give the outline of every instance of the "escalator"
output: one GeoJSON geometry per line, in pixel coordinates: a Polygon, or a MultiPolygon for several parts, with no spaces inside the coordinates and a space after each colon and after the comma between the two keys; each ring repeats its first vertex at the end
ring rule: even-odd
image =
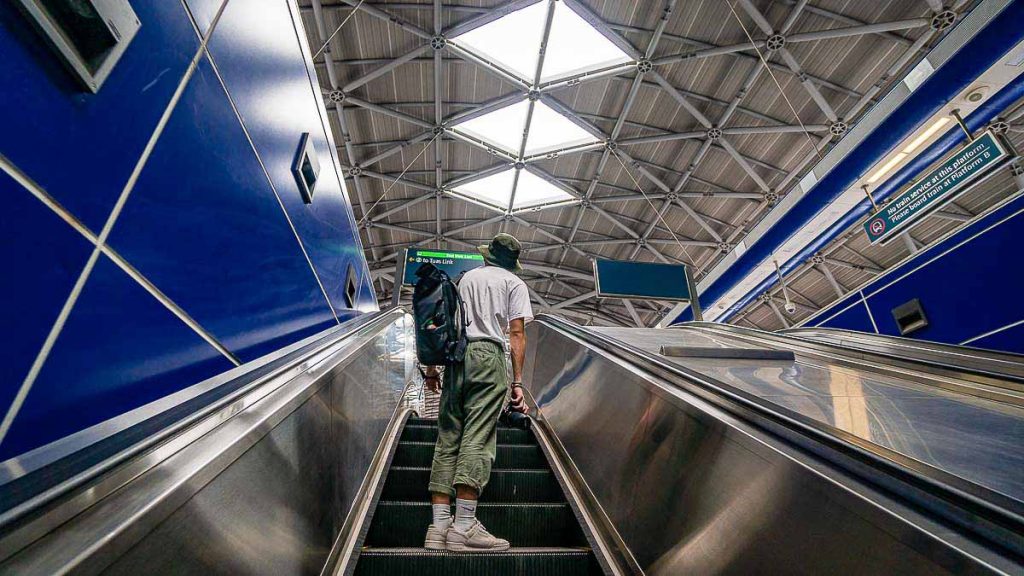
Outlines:
{"type": "Polygon", "coordinates": [[[493,533],[509,540],[513,548],[506,552],[481,554],[426,550],[422,548],[425,529],[431,520],[430,503],[425,499],[437,429],[437,420],[410,419],[404,428],[355,566],[355,576],[398,574],[434,575],[513,574],[581,576],[603,574],[561,487],[531,432],[500,425],[498,431],[498,453],[490,481],[481,498],[477,513],[480,520],[493,533]]]}
{"type": "Polygon", "coordinates": [[[839,350],[792,346],[792,359],[729,359],[730,349],[787,349],[787,341],[703,326],[657,331],[588,329],[556,317],[542,316],[527,326],[529,346],[524,377],[533,430],[500,428],[495,469],[477,512],[484,525],[513,544],[508,552],[468,554],[424,550],[421,543],[431,515],[426,486],[437,429],[426,413],[414,367],[410,318],[398,309],[364,317],[223,377],[216,396],[172,420],[142,421],[97,444],[87,458],[81,453],[21,472],[17,497],[6,497],[0,516],[0,573],[31,574],[542,574],[1024,574],[1024,508],[1016,494],[1024,408],[984,396],[997,378],[985,384],[916,366],[913,371],[887,368],[881,358],[844,357],[839,350]],[[938,405],[969,411],[976,446],[939,448],[948,423],[938,405]],[[660,353],[668,341],[698,350],[719,349],[716,357],[674,357],[660,353]],[[940,400],[930,411],[900,413],[927,393],[940,400]],[[853,399],[855,385],[873,393],[853,399]],[[958,390],[981,386],[977,395],[958,390]]]}

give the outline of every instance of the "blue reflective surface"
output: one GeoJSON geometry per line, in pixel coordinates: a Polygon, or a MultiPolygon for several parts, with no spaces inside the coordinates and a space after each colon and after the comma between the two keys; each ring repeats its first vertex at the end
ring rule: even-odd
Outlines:
{"type": "Polygon", "coordinates": [[[4,86],[0,102],[0,152],[37,182],[93,230],[101,229],[198,47],[197,37],[182,4],[177,1],[132,2],[142,27],[97,95],[83,89],[13,2],[0,3],[0,54],[4,60],[0,70],[0,85],[4,86]]]}
{"type": "MultiPolygon", "coordinates": [[[[195,21],[200,34],[205,35],[222,3],[228,2],[230,0],[183,0],[195,21]]],[[[243,0],[240,2],[235,1],[235,4],[244,4],[249,0],[243,0]]]]}
{"type": "Polygon", "coordinates": [[[244,362],[319,331],[336,322],[293,233],[209,63],[204,58],[176,108],[112,234],[109,244],[244,362]]]}
{"type": "MultiPolygon", "coordinates": [[[[350,262],[360,274],[364,272],[363,254],[348,202],[336,173],[330,168],[335,165],[319,111],[319,85],[314,87],[306,71],[306,61],[295,29],[281,24],[292,21],[291,14],[284,0],[250,0],[228,4],[210,41],[210,51],[277,191],[339,316],[351,316],[344,298],[346,274],[350,262]],[[302,201],[292,168],[296,158],[301,136],[305,131],[310,133],[322,167],[312,203],[307,205],[302,201]]],[[[363,303],[371,305],[375,298],[371,297],[363,303]]]]}
{"type": "Polygon", "coordinates": [[[0,461],[40,446],[196,383],[231,368],[232,364],[105,257],[101,256],[38,378],[0,448],[0,461]]]}
{"type": "Polygon", "coordinates": [[[0,411],[4,412],[19,389],[91,252],[91,244],[6,174],[0,170],[0,195],[5,200],[0,214],[0,254],[7,271],[0,285],[0,330],[4,335],[4,345],[0,347],[0,411]]]}

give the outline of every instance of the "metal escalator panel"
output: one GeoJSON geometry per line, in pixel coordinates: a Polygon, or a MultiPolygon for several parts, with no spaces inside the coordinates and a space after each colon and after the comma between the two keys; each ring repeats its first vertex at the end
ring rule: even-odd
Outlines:
{"type": "Polygon", "coordinates": [[[36,501],[0,526],[0,574],[36,575],[67,574],[279,575],[319,573],[328,559],[335,538],[361,500],[361,486],[393,422],[405,414],[404,391],[413,377],[411,319],[399,309],[370,315],[330,331],[267,365],[245,365],[227,376],[244,379],[238,386],[228,383],[233,393],[202,409],[182,424],[126,448],[92,475],[63,479],[67,490],[36,501]]]}
{"type": "MultiPolygon", "coordinates": [[[[599,509],[624,557],[647,574],[882,574],[1019,574],[1024,566],[1024,522],[1014,502],[933,467],[859,440],[852,434],[773,405],[767,399],[710,376],[688,364],[712,360],[668,359],[658,356],[659,347],[627,344],[622,333],[611,336],[543,315],[527,327],[529,347],[524,381],[539,410],[539,425],[554,432],[587,489],[589,503],[599,509]]],[[[794,366],[766,366],[763,361],[742,360],[714,375],[736,374],[770,385],[794,366]]],[[[715,335],[679,331],[691,346],[731,345],[715,335]]],[[[801,399],[812,409],[824,410],[831,400],[807,387],[801,399]]],[[[658,338],[669,338],[676,330],[659,330],[658,338]]]]}
{"type": "Polygon", "coordinates": [[[512,549],[499,553],[461,553],[427,550],[422,547],[425,530],[432,520],[427,488],[437,431],[437,420],[411,419],[403,430],[355,567],[355,576],[399,574],[459,576],[481,574],[518,574],[571,576],[603,574],[573,512],[532,432],[500,426],[498,430],[498,451],[491,479],[482,496],[477,510],[478,518],[493,533],[510,541],[512,549]]]}
{"type": "Polygon", "coordinates": [[[846,356],[842,350],[810,348],[788,336],[763,333],[747,329],[704,323],[666,330],[642,329],[599,329],[595,331],[656,355],[662,345],[717,345],[724,349],[753,346],[794,351],[796,360],[786,362],[720,358],[692,358],[664,357],[664,360],[795,419],[821,426],[871,450],[873,446],[887,453],[886,457],[910,466],[922,466],[941,470],[974,486],[1001,507],[1024,510],[1024,437],[1024,404],[1009,391],[989,394],[977,384],[926,370],[890,366],[885,359],[846,356]]]}
{"type": "Polygon", "coordinates": [[[1024,356],[1018,354],[925,341],[917,339],[828,328],[794,328],[781,331],[783,335],[819,342],[832,344],[850,350],[876,354],[893,359],[905,359],[929,363],[974,375],[988,376],[1018,384],[1014,387],[1024,392],[1024,356]]]}

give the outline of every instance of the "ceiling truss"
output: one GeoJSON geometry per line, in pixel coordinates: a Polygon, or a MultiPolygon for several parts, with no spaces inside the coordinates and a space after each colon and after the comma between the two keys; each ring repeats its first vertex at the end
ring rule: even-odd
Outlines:
{"type": "MultiPolygon", "coordinates": [[[[936,0],[914,2],[890,1],[866,14],[843,14],[804,0],[781,1],[730,0],[712,8],[683,0],[652,0],[647,14],[605,6],[600,14],[583,0],[510,0],[486,8],[450,2],[414,3],[347,0],[301,0],[311,45],[320,46],[352,10],[358,11],[347,29],[329,42],[316,62],[379,297],[385,303],[393,290],[395,259],[406,246],[472,249],[499,229],[524,236],[526,279],[537,308],[567,314],[581,321],[617,325],[653,325],[668,308],[666,303],[597,299],[589,260],[600,257],[687,263],[701,276],[731,249],[901,73],[941,35],[931,17],[946,8],[936,0]],[[563,2],[630,57],[632,61],[547,82],[525,79],[449,40],[539,1],[549,3],[545,43],[556,1],[563,2]],[[451,128],[456,124],[526,99],[546,104],[595,137],[598,143],[572,146],[532,156],[524,155],[526,133],[518,155],[508,153],[451,128]],[[573,196],[572,205],[525,212],[491,211],[449,193],[453,187],[489,176],[512,166],[548,181],[573,196]],[[382,97],[378,85],[400,86],[399,75],[409,73],[422,81],[382,97]],[[485,98],[473,97],[476,84],[500,87],[485,98]],[[848,62],[871,57],[885,65],[865,68],[848,62]],[[717,85],[700,82],[700,74],[720,79],[717,85]],[[385,35],[390,39],[379,46],[367,39],[385,35]],[[600,105],[576,105],[589,97],[600,105]],[[686,72],[699,74],[688,82],[686,72]]],[[[792,276],[816,275],[835,298],[855,288],[846,274],[877,275],[886,267],[839,242],[792,276]]],[[[758,326],[765,308],[783,325],[790,322],[770,296],[739,315],[737,320],[758,326]]],[[[795,305],[807,315],[831,301],[817,292],[805,294],[790,287],[795,305]]],[[[974,215],[965,208],[948,208],[934,217],[961,223],[974,215]]]]}

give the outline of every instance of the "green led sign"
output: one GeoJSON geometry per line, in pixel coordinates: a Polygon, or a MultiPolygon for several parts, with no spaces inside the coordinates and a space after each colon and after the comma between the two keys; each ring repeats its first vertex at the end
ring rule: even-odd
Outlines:
{"type": "Polygon", "coordinates": [[[460,275],[467,271],[484,265],[484,257],[478,252],[466,252],[427,250],[421,250],[409,247],[406,251],[402,284],[409,286],[414,286],[417,280],[416,272],[422,264],[430,263],[442,270],[453,279],[458,279],[460,275]]]}

